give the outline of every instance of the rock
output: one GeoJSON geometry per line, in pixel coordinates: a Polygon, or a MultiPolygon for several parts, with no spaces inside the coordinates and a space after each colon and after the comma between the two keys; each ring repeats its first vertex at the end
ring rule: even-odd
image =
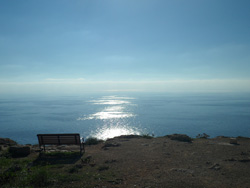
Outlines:
{"type": "Polygon", "coordinates": [[[246,152],[241,152],[240,156],[241,155],[248,155],[248,153],[246,152]]]}
{"type": "Polygon", "coordinates": [[[31,152],[30,147],[28,146],[24,146],[18,145],[16,146],[10,146],[9,151],[11,153],[12,157],[24,157],[28,156],[31,152]]]}
{"type": "Polygon", "coordinates": [[[187,169],[177,168],[173,168],[169,170],[172,171],[180,172],[193,174],[195,172],[193,170],[187,169]]]}
{"type": "Polygon", "coordinates": [[[18,144],[14,141],[8,138],[0,138],[0,145],[8,145],[9,146],[16,145],[18,144]]]}
{"type": "Polygon", "coordinates": [[[106,160],[105,163],[113,163],[118,161],[111,159],[113,160],[106,160]]]}
{"type": "Polygon", "coordinates": [[[231,162],[238,161],[236,159],[232,158],[224,160],[226,161],[230,161],[231,162]]]}
{"type": "Polygon", "coordinates": [[[240,162],[247,163],[245,162],[250,162],[250,158],[246,159],[242,159],[238,160],[240,162]]]}
{"type": "Polygon", "coordinates": [[[121,184],[123,181],[123,179],[117,179],[113,180],[109,180],[106,182],[113,184],[114,185],[121,184]]]}
{"type": "Polygon", "coordinates": [[[237,138],[230,138],[230,144],[238,145],[237,138]]]}
{"type": "Polygon", "coordinates": [[[88,156],[83,160],[81,161],[84,163],[89,163],[91,161],[92,157],[90,154],[89,156],[88,156]]]}
{"type": "Polygon", "coordinates": [[[228,138],[230,137],[224,136],[218,136],[215,138],[219,139],[223,139],[228,138]]]}
{"type": "Polygon", "coordinates": [[[215,164],[210,167],[209,168],[209,169],[220,170],[221,168],[221,166],[219,164],[215,164]]]}
{"type": "Polygon", "coordinates": [[[115,142],[110,142],[112,143],[108,142],[108,143],[104,143],[106,144],[102,147],[104,149],[108,147],[118,147],[121,145],[115,142]]]}

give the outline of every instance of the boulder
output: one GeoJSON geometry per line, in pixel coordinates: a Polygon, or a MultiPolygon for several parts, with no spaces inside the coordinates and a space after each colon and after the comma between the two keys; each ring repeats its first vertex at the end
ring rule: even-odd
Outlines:
{"type": "Polygon", "coordinates": [[[17,145],[15,146],[10,146],[9,151],[11,153],[12,157],[24,157],[28,156],[31,152],[31,150],[29,146],[25,146],[17,145]]]}

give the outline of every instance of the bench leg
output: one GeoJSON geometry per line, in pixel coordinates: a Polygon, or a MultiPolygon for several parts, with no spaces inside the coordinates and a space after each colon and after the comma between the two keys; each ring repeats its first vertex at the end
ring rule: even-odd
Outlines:
{"type": "Polygon", "coordinates": [[[85,143],[81,143],[80,146],[80,152],[82,155],[83,151],[85,151],[84,144],[85,143]]]}

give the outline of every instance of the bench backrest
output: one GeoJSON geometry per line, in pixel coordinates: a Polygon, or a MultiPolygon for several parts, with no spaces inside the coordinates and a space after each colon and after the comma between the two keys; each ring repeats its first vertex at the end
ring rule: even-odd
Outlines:
{"type": "Polygon", "coordinates": [[[81,143],[80,138],[80,134],[38,134],[39,145],[41,146],[42,145],[80,145],[81,143]]]}

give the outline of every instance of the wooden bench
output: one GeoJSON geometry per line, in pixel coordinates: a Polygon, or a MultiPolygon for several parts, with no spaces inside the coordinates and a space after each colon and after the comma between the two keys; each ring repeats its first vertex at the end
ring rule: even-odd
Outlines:
{"type": "Polygon", "coordinates": [[[40,149],[43,145],[45,152],[45,146],[48,145],[79,145],[80,147],[80,152],[81,154],[84,150],[85,152],[84,146],[83,137],[81,142],[80,134],[76,133],[74,134],[39,134],[37,135],[39,143],[39,145],[40,149]]]}

